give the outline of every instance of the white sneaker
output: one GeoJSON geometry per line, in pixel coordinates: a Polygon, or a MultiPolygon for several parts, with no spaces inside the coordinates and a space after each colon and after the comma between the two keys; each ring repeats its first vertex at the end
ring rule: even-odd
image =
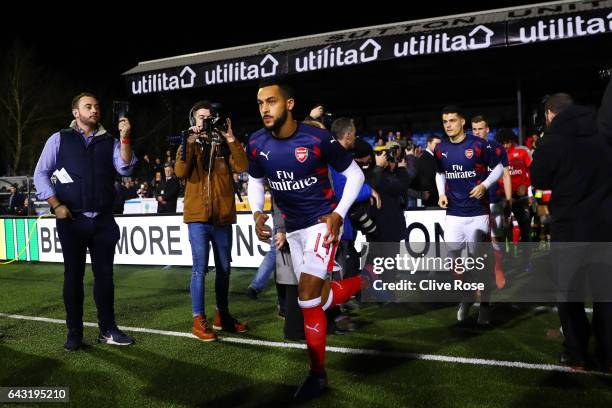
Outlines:
{"type": "Polygon", "coordinates": [[[457,312],[457,321],[462,322],[468,317],[469,310],[472,304],[473,303],[467,302],[461,302],[459,306],[459,308],[457,312]]]}

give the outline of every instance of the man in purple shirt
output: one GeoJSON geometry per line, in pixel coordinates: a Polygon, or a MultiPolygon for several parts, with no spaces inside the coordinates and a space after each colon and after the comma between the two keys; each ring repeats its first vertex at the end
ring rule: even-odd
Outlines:
{"type": "Polygon", "coordinates": [[[130,124],[127,118],[120,118],[118,129],[120,136],[118,140],[109,135],[100,123],[100,108],[96,97],[89,93],[81,93],[72,100],[72,112],[74,119],[69,128],[53,134],[47,141],[37,164],[34,175],[38,199],[47,200],[56,216],[56,226],[62,249],[64,261],[64,276],[63,295],[68,333],[64,348],[69,351],[77,350],[82,345],[83,329],[83,281],[87,249],[89,249],[94,280],[94,294],[100,331],[98,342],[117,345],[129,345],[135,341],[119,330],[115,322],[114,303],[113,263],[115,248],[120,236],[119,229],[112,215],[115,191],[114,182],[117,173],[123,176],[130,175],[136,161],[130,145],[130,124]]]}

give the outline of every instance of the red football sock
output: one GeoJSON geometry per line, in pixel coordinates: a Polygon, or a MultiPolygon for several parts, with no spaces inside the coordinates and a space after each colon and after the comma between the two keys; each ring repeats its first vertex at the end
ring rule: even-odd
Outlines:
{"type": "Polygon", "coordinates": [[[503,260],[503,251],[499,250],[494,250],[495,264],[495,276],[496,284],[497,288],[501,289],[505,287],[506,282],[505,275],[502,268],[503,260]]]}
{"type": "Polygon", "coordinates": [[[302,311],[304,319],[304,329],[307,347],[310,359],[310,368],[314,371],[323,371],[324,368],[326,341],[327,321],[325,313],[320,304],[313,307],[302,307],[302,311]]]}
{"type": "Polygon", "coordinates": [[[363,279],[361,275],[358,275],[353,277],[337,281],[332,281],[330,284],[331,288],[331,292],[333,292],[332,307],[336,305],[342,304],[349,300],[351,297],[362,289],[363,279]]]}

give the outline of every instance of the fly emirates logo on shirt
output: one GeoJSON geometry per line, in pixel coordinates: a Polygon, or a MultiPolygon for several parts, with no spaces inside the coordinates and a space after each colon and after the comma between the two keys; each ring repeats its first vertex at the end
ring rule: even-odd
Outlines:
{"type": "Polygon", "coordinates": [[[269,187],[274,190],[283,191],[292,191],[301,190],[306,188],[317,183],[317,177],[314,176],[299,180],[295,180],[294,172],[288,171],[276,171],[277,179],[276,181],[268,180],[269,187]]]}
{"type": "Polygon", "coordinates": [[[452,164],[452,171],[445,171],[445,176],[447,180],[452,179],[464,179],[473,178],[477,176],[477,172],[474,170],[463,170],[463,165],[452,164]]]}

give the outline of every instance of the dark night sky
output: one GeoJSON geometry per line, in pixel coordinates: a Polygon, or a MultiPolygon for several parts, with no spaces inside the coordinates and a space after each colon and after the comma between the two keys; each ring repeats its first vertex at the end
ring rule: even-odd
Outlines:
{"type": "MultiPolygon", "coordinates": [[[[155,6],[121,6],[80,4],[72,10],[35,6],[36,15],[30,10],[15,10],[0,27],[0,56],[16,39],[35,52],[38,62],[48,71],[60,75],[61,84],[71,88],[69,94],[89,90],[97,94],[108,113],[112,100],[128,98],[131,103],[131,114],[138,110],[148,112],[150,116],[142,119],[150,131],[144,138],[148,144],[154,137],[161,141],[169,133],[174,133],[185,125],[185,117],[193,101],[204,98],[223,102],[245,132],[261,124],[253,101],[249,102],[247,95],[254,96],[254,83],[239,83],[229,87],[200,89],[171,94],[174,115],[168,121],[169,125],[156,125],[168,113],[166,100],[161,96],[129,97],[121,74],[141,61],[318,33],[535,3],[531,1],[434,1],[404,2],[402,6],[386,5],[379,1],[362,4],[341,2],[350,9],[329,8],[328,3],[309,0],[302,2],[267,2],[248,9],[225,2],[202,2],[196,6],[165,3],[155,6]]],[[[517,120],[516,99],[517,76],[522,74],[525,117],[545,93],[564,91],[582,93],[583,101],[597,104],[601,86],[596,77],[595,67],[604,62],[612,63],[608,54],[610,34],[582,40],[571,40],[525,46],[417,58],[401,61],[376,63],[345,69],[331,69],[318,73],[294,76],[299,98],[300,115],[304,115],[311,104],[320,101],[329,102],[336,114],[361,117],[364,127],[411,126],[427,130],[438,124],[437,112],[446,103],[458,103],[469,109],[495,117],[499,124],[515,126],[517,120]],[[386,119],[365,124],[367,115],[387,115],[386,119]],[[588,42],[591,52],[584,54],[584,46],[588,42]],[[307,90],[300,95],[300,85],[307,90]]],[[[57,103],[70,104],[68,98],[57,103]]]]}
{"type": "Polygon", "coordinates": [[[72,9],[64,7],[61,11],[45,6],[30,7],[5,15],[7,21],[1,25],[0,51],[4,51],[15,38],[36,51],[39,62],[51,70],[57,70],[83,88],[94,88],[112,83],[114,88],[123,82],[120,75],[141,61],[298,36],[366,26],[532,3],[528,1],[481,1],[427,2],[416,10],[410,1],[400,6],[407,11],[399,12],[399,6],[385,6],[380,2],[355,6],[356,2],[342,2],[350,11],[337,8],[331,11],[324,2],[290,2],[292,8],[283,14],[283,3],[271,2],[242,11],[249,18],[233,16],[237,8],[223,10],[220,2],[200,2],[201,6],[171,6],[163,1],[158,7],[144,6],[113,7],[107,4],[94,6],[84,2],[72,9]]]}

